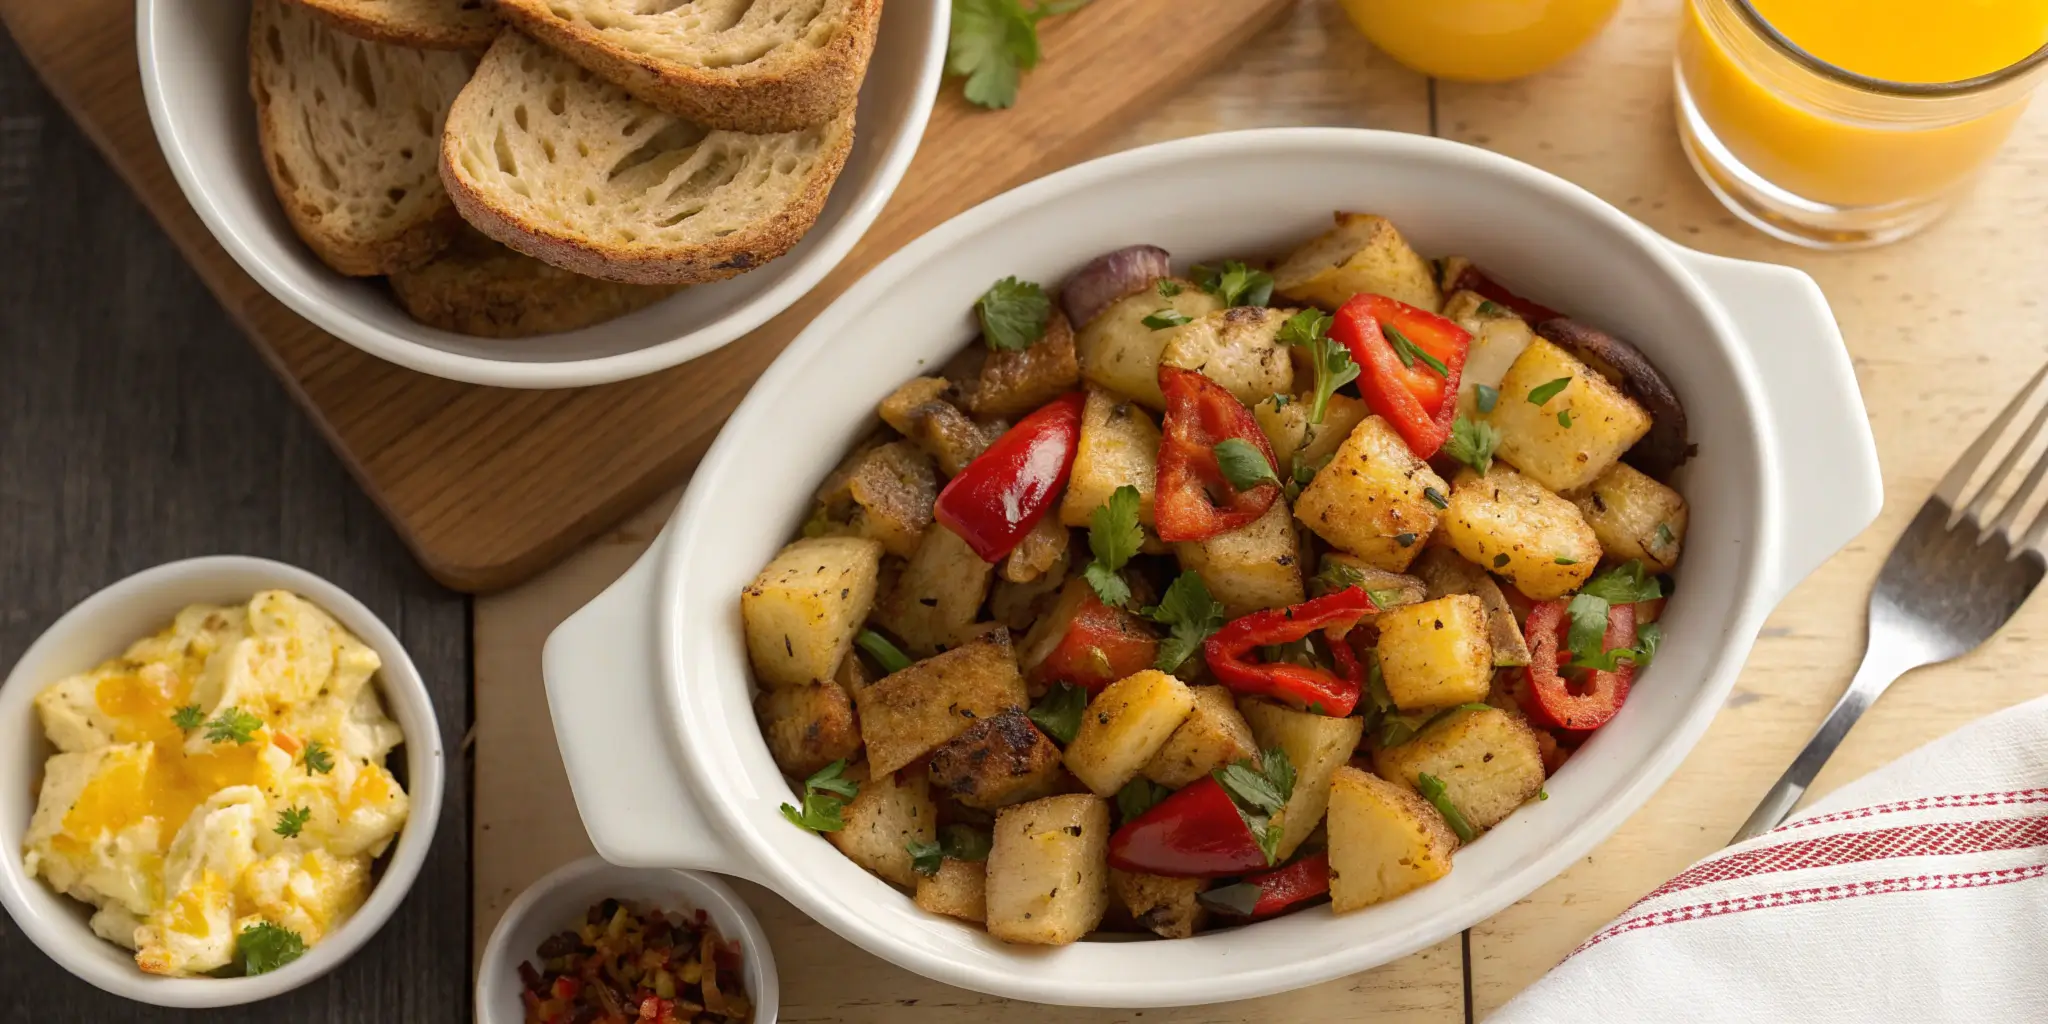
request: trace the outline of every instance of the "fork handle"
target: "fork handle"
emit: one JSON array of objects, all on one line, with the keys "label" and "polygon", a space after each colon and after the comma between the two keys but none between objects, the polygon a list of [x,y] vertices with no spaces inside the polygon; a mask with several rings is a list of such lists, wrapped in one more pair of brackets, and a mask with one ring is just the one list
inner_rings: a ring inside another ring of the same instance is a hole
[{"label": "fork handle", "polygon": [[1817,731],[1731,840],[1731,845],[1772,830],[1784,821],[1853,725],[1890,684],[1916,665],[1878,643],[1871,643],[1851,683]]}]

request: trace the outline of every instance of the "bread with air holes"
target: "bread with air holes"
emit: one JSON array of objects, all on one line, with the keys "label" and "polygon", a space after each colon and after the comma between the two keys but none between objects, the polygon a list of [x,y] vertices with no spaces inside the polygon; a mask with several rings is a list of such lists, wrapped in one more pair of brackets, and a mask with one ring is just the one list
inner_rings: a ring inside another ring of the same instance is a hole
[{"label": "bread with air holes", "polygon": [[485,234],[520,252],[585,276],[632,284],[691,284],[723,279],[752,270],[786,253],[811,228],[845,160],[854,133],[851,109],[821,126],[774,134],[750,134],[709,128],[653,108],[558,53],[516,32],[506,32],[495,42],[450,112],[442,142],[442,177],[462,216]]},{"label": "bread with air holes", "polygon": [[511,339],[578,330],[624,316],[677,293],[679,287],[621,284],[584,277],[517,253],[466,227],[445,251],[420,267],[392,273],[389,281],[402,306],[415,320],[435,328],[477,337]]},{"label": "bread with air holes", "polygon": [[380,42],[427,49],[481,50],[488,46],[502,26],[487,0],[294,0],[320,14],[346,33]]}]

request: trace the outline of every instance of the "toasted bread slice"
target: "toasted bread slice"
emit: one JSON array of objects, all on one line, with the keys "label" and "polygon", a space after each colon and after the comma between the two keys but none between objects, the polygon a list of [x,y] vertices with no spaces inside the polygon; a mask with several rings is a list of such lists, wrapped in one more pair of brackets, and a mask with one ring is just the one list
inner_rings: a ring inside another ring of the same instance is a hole
[{"label": "toasted bread slice", "polygon": [[335,26],[352,35],[384,43],[430,49],[456,49],[482,51],[503,27],[486,0],[295,0],[330,20]]},{"label": "toasted bread slice", "polygon": [[688,284],[724,279],[753,269],[787,252],[812,226],[846,158],[853,134],[851,109],[822,126],[778,134],[750,134],[710,129],[659,111],[557,53],[517,32],[506,32],[495,43],[450,112],[442,146],[442,177],[464,218],[495,240],[558,267],[593,277],[630,284]]},{"label": "toasted bread slice", "polygon": [[654,106],[708,126],[753,132],[779,132],[827,122],[853,103],[873,50],[883,0],[700,0],[651,4],[629,0],[496,0],[501,16]]},{"label": "toasted bread slice", "polygon": [[284,0],[256,0],[250,22],[250,72],[264,162],[292,227],[323,261],[344,275],[373,276],[418,266],[446,246],[461,223],[435,169],[441,129],[448,108],[469,77],[474,58],[459,52],[415,50],[373,42],[341,33],[305,9]]},{"label": "toasted bread slice", "polygon": [[421,267],[392,274],[389,280],[401,304],[412,317],[429,326],[471,336],[508,339],[577,330],[623,316],[674,294],[680,286],[629,285],[597,280],[563,270],[515,252],[474,231],[465,229],[448,249]]}]

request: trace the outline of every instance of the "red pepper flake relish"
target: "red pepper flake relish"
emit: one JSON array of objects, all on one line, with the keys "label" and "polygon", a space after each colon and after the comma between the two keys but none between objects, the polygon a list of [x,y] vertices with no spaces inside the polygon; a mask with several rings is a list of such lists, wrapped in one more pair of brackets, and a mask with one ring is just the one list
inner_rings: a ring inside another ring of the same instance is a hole
[{"label": "red pepper flake relish", "polygon": [[527,1024],[741,1024],[752,1021],[753,1011],[741,977],[741,955],[736,943],[725,943],[702,909],[688,914],[666,912],[643,904],[607,899],[591,908],[577,927],[551,936],[538,947],[539,964],[524,962],[519,966]]}]

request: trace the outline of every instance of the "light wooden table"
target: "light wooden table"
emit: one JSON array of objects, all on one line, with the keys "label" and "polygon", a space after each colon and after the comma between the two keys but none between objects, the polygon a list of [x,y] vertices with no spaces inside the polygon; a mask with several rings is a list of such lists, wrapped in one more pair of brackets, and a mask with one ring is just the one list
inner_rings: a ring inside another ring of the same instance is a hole
[{"label": "light wooden table", "polygon": [[[1304,0],[1288,20],[1104,151],[1188,135],[1273,124],[1347,125],[1434,133],[1498,150],[1576,181],[1676,241],[1711,252],[1797,265],[1817,278],[1839,315],[1870,410],[1889,496],[1879,523],[1793,593],[1771,618],[1726,708],[1685,764],[1651,801],[1581,864],[1467,934],[1404,960],[1288,997],[1141,1014],[1150,1021],[1460,1021],[1490,1014],[1638,896],[1727,840],[1844,688],[1860,648],[1864,596],[1890,543],[1949,463],[2048,353],[2039,297],[2048,257],[2036,234],[2048,217],[2048,113],[2030,117],[1971,200],[1923,237],[1878,252],[1821,256],[1751,233],[1716,205],[1687,168],[1674,137],[1669,54],[1680,0],[1631,0],[1599,42],[1561,68],[1518,84],[1480,87],[1431,82],[1395,66],[1359,40],[1328,0]],[[521,589],[477,602],[475,625],[476,707],[475,925],[480,946],[504,904],[543,871],[589,851],[556,756],[537,665],[546,633],[627,567],[659,527],[672,497],[553,572]],[[761,889],[748,887],[783,963],[785,1021],[1000,1023],[1044,1020],[1047,1010],[945,987],[898,970],[850,946]],[[2048,608],[2037,602],[1979,653],[1905,678],[1865,717],[1813,789],[1820,794],[1966,722],[2047,692],[2026,651],[2048,625]],[[1125,1021],[1139,1013],[1055,1010],[1057,1020]]]}]

